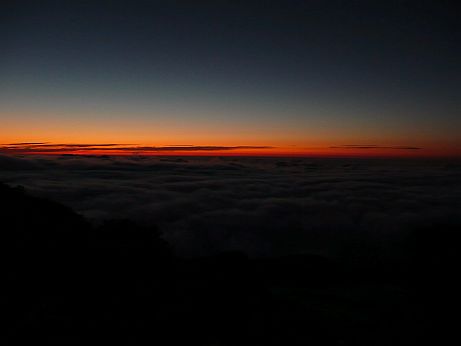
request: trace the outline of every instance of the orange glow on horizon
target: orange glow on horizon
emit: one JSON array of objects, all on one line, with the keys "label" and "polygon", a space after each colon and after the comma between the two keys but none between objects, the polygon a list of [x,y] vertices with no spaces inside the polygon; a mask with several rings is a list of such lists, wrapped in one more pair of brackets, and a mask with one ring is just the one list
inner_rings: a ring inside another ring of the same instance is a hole
[{"label": "orange glow on horizon", "polygon": [[293,146],[289,147],[263,146],[201,146],[185,145],[176,147],[175,145],[167,146],[149,146],[114,144],[54,144],[47,142],[16,142],[16,144],[0,144],[0,154],[33,155],[63,155],[100,156],[104,155],[113,156],[243,156],[266,157],[359,157],[367,158],[380,157],[412,158],[437,157],[461,157],[461,152],[453,148],[437,148],[429,149],[413,147],[359,146],[349,145],[334,147],[299,147]]},{"label": "orange glow on horizon", "polygon": [[[45,155],[71,154],[76,155],[121,155],[182,156],[264,156],[289,157],[461,157],[461,139],[452,135],[446,137],[445,132],[417,131],[412,132],[400,130],[393,127],[383,128],[357,127],[335,123],[330,126],[314,123],[300,123],[273,121],[262,122],[253,120],[243,121],[220,120],[180,121],[172,114],[160,115],[148,120],[137,121],[133,118],[122,117],[123,112],[110,113],[111,117],[100,118],[97,113],[87,115],[83,118],[75,111],[68,114],[48,113],[44,111],[26,109],[22,112],[0,112],[3,119],[0,131],[0,154]],[[63,143],[85,143],[96,144],[94,148],[58,148],[54,152],[48,148],[28,150],[25,146],[19,150],[4,149],[11,143],[20,143],[37,142],[58,146]],[[174,146],[178,144],[186,146],[209,147],[228,147],[224,150],[159,150],[139,150],[135,147],[155,147]],[[133,147],[122,150],[98,146],[105,143],[118,143],[117,146]]]}]

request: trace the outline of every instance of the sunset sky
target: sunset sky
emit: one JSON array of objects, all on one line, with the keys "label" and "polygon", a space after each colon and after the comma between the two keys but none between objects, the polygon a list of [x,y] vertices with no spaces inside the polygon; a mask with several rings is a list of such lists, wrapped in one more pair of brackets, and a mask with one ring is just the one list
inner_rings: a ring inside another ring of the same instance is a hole
[{"label": "sunset sky", "polygon": [[202,1],[199,5],[191,1],[4,1],[0,6],[0,153],[198,155],[461,156],[460,35],[457,13],[448,1],[390,1]]}]

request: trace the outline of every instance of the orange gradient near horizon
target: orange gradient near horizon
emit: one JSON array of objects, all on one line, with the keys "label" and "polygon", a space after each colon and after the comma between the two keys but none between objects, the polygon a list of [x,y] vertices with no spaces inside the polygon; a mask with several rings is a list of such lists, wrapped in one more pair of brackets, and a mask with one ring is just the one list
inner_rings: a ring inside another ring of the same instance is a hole
[{"label": "orange gradient near horizon", "polygon": [[411,148],[368,146],[357,148],[352,146],[330,147],[315,146],[309,147],[257,146],[221,145],[217,146],[213,145],[197,146],[193,145],[175,146],[150,145],[108,146],[99,146],[107,144],[101,143],[91,143],[83,141],[76,143],[57,143],[43,142],[48,146],[42,147],[31,144],[22,144],[10,145],[21,141],[13,141],[13,142],[0,144],[0,154],[25,155],[90,155],[99,156],[103,155],[116,156],[244,156],[267,157],[390,157],[416,157],[461,157],[460,151],[455,148]]},{"label": "orange gradient near horizon", "polygon": [[[123,155],[188,156],[259,156],[314,157],[461,157],[461,140],[442,136],[435,137],[429,132],[408,133],[392,129],[355,128],[347,125],[325,126],[304,124],[298,125],[287,122],[278,123],[249,121],[245,123],[212,121],[180,121],[174,118],[160,118],[142,122],[116,117],[104,120],[74,117],[65,119],[54,116],[28,113],[30,115],[10,114],[0,114],[3,118],[0,134],[0,154],[45,155],[60,155],[64,154],[83,155]],[[91,150],[81,147],[66,148],[65,146],[55,151],[34,149],[29,151],[26,146],[20,150],[7,149],[10,143],[45,143],[56,146],[72,144],[95,145]],[[226,149],[200,150],[139,150],[138,147],[168,147],[170,146],[217,147],[226,147]],[[97,146],[103,144],[113,144],[117,146],[124,146],[125,150],[118,150],[115,146],[111,149]]]}]

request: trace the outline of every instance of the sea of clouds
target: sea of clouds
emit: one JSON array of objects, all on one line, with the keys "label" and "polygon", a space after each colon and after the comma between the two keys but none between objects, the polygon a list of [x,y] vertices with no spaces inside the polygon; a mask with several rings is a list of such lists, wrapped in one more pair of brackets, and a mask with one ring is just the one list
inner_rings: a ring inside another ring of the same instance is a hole
[{"label": "sea of clouds", "polygon": [[301,253],[306,252],[333,255],[346,251],[359,251],[359,244],[366,244],[367,250],[383,257],[396,255],[396,244],[410,232],[422,227],[444,223],[461,224],[461,163],[453,160],[393,159],[333,159],[222,157],[76,156],[5,156],[0,156],[0,181],[13,186],[22,185],[32,194],[62,202],[96,223],[113,218],[128,218],[147,225],[156,225],[178,253],[188,255],[204,255],[223,251],[240,250],[255,256]]}]

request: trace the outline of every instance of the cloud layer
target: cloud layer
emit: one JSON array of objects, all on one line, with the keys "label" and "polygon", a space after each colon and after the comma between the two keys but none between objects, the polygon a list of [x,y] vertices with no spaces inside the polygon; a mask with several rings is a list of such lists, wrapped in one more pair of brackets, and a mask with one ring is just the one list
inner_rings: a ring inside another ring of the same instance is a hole
[{"label": "cloud layer", "polygon": [[166,238],[183,254],[207,254],[225,250],[242,250],[254,255],[261,255],[309,252],[336,254],[356,248],[357,242],[364,243],[379,256],[394,256],[396,247],[392,245],[393,253],[387,253],[389,245],[399,241],[411,230],[442,220],[457,222],[461,219],[461,165],[456,161],[342,159],[289,159],[213,157],[202,158],[127,156],[129,157],[36,156],[22,157],[0,156],[0,181],[23,185],[33,193],[63,202],[96,222],[109,218],[131,218],[144,223],[157,224]]},{"label": "cloud layer", "polygon": [[207,146],[185,145],[153,146],[143,146],[132,144],[115,144],[111,143],[103,144],[52,144],[44,142],[23,142],[21,143],[13,143],[4,145],[0,145],[0,153],[7,154],[57,154],[61,153],[76,154],[89,153],[94,152],[111,154],[112,153],[125,153],[135,155],[148,154],[152,154],[164,152],[196,152],[229,151],[243,149],[270,149],[270,146]]}]

